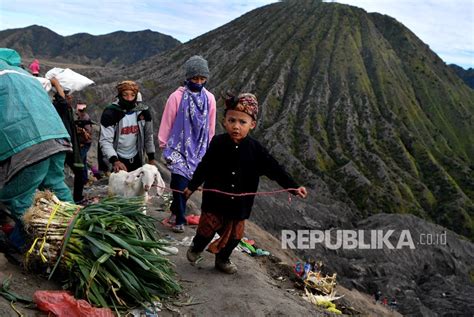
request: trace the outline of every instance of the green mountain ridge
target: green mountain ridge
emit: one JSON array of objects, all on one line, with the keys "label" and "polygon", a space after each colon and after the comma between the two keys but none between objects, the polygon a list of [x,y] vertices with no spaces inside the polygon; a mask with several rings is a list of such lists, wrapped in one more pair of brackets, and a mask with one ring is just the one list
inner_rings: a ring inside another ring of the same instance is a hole
[{"label": "green mountain ridge", "polygon": [[129,32],[119,31],[103,35],[96,36],[85,33],[80,33],[64,37],[44,27],[35,25],[24,28],[0,31],[0,47],[8,47],[17,50],[23,58],[41,58],[95,65],[129,65],[182,44],[171,36],[148,30]]},{"label": "green mountain ridge", "polygon": [[157,106],[155,119],[159,119],[167,96],[183,76],[180,70],[187,57],[200,53],[209,60],[212,74],[209,84],[211,90],[218,94],[230,88],[236,91],[252,91],[258,95],[261,106],[261,114],[255,135],[264,142],[279,159],[289,163],[288,168],[301,182],[312,185],[315,179],[323,179],[334,199],[348,203],[357,215],[367,215],[379,213],[411,213],[444,226],[473,239],[474,235],[473,215],[474,183],[473,165],[474,151],[474,94],[443,61],[410,31],[394,19],[380,14],[368,14],[362,9],[334,3],[320,3],[313,1],[290,1],[266,6],[248,13],[236,20],[172,50],[144,62],[135,69],[125,71],[130,77],[139,79],[145,88],[145,96],[150,96],[149,104]]}]

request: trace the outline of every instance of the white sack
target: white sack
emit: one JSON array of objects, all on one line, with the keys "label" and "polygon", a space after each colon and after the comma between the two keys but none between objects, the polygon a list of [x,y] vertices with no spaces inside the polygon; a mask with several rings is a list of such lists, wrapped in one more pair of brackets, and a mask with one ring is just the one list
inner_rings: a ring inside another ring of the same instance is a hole
[{"label": "white sack", "polygon": [[45,78],[49,79],[56,78],[59,82],[63,88],[63,89],[68,90],[72,93],[76,91],[80,91],[92,84],[94,84],[94,82],[88,78],[68,68],[64,69],[60,68],[53,68],[46,73]]}]

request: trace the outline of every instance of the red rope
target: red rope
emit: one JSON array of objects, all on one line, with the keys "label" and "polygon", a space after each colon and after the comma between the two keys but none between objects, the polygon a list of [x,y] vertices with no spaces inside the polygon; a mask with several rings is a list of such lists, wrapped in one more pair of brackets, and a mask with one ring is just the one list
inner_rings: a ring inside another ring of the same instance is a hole
[{"label": "red rope", "polygon": [[[198,188],[198,190],[203,191],[213,192],[221,194],[235,197],[250,196],[255,196],[259,195],[263,196],[268,195],[273,195],[278,193],[294,191],[298,189],[294,188],[290,188],[272,191],[261,192],[247,193],[233,193],[222,191],[215,189]],[[161,188],[165,190],[170,191],[177,192],[182,194],[185,192],[178,190],[156,185],[153,185],[153,186]],[[291,203],[291,196],[292,195],[288,194],[288,202]]]},{"label": "red rope", "polygon": [[[245,193],[233,193],[222,191],[215,189],[210,189],[202,188],[204,189],[199,189],[197,190],[203,191],[214,192],[219,193],[225,195],[237,197],[246,196],[268,195],[271,195],[279,193],[284,192],[296,191],[298,189],[295,188],[291,188],[272,191],[263,192]],[[182,194],[185,192],[175,189],[173,189],[156,185],[154,185],[154,187],[158,187],[163,189],[165,190],[177,192]]]}]

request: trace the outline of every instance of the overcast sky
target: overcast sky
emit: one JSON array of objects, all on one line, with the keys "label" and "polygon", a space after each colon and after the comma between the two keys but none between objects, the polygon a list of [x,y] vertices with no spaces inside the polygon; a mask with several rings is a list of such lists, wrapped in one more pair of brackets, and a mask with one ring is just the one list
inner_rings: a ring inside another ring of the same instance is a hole
[{"label": "overcast sky", "polygon": [[[34,24],[44,26],[62,35],[68,35],[85,32],[95,35],[105,34],[120,30],[133,31],[148,29],[170,35],[181,41],[185,42],[222,25],[257,7],[276,2],[271,0],[174,0],[107,0],[103,1],[81,0],[0,0],[0,30],[25,27]],[[474,67],[474,0],[337,0],[337,2],[358,6],[369,12],[378,12],[392,16],[409,28],[447,63],[455,63],[465,68]]]}]

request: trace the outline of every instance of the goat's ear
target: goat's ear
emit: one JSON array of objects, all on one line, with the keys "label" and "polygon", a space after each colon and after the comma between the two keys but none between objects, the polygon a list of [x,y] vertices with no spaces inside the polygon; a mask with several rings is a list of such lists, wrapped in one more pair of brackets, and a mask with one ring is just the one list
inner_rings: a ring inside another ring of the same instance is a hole
[{"label": "goat's ear", "polygon": [[161,176],[161,175],[158,171],[155,175],[157,186],[157,195],[161,197],[164,192],[165,188],[165,183]]},{"label": "goat's ear", "polygon": [[132,173],[137,177],[141,175],[143,175],[143,168],[141,167],[131,172]]}]

